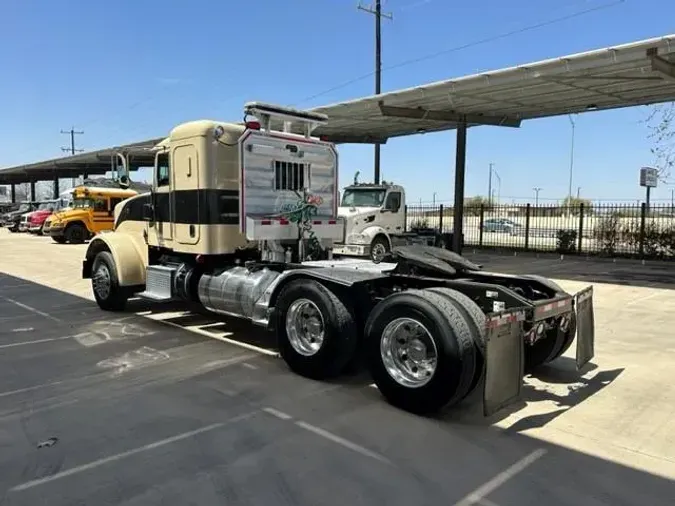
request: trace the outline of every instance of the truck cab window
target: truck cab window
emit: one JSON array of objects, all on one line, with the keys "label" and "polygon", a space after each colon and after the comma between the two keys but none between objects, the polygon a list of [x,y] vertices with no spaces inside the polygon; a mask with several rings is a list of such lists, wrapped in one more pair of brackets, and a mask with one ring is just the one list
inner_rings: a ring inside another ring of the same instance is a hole
[{"label": "truck cab window", "polygon": [[396,212],[400,209],[401,203],[401,192],[392,192],[387,195],[385,204],[385,208],[391,211]]},{"label": "truck cab window", "polygon": [[170,179],[170,170],[169,153],[162,153],[157,156],[156,180],[158,187],[165,186],[169,185]]}]

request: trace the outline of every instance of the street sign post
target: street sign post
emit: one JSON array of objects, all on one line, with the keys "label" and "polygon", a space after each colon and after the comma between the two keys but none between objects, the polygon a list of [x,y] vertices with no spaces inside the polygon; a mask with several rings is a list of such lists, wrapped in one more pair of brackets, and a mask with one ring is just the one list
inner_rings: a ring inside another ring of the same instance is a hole
[{"label": "street sign post", "polygon": [[642,167],[640,170],[640,186],[645,187],[646,189],[646,207],[649,211],[650,201],[650,192],[651,188],[656,188],[658,185],[658,169],[651,167]]}]

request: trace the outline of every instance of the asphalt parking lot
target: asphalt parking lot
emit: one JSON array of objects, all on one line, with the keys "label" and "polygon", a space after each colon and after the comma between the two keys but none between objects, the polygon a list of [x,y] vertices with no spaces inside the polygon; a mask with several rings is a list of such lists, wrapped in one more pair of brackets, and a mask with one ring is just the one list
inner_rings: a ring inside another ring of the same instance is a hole
[{"label": "asphalt parking lot", "polygon": [[12,234],[0,228],[0,505],[142,504],[257,505],[438,505],[671,505],[675,496],[675,345],[669,328],[675,305],[672,267],[554,257],[468,254],[491,270],[548,274],[570,291],[594,284],[596,319],[596,357],[581,377],[574,372],[571,359],[566,356],[534,378],[527,378],[522,402],[484,421],[470,404],[433,420],[413,416],[386,405],[364,375],[357,374],[332,383],[314,382],[289,373],[265,334],[242,323],[186,314],[178,307],[154,307],[135,300],[126,314],[103,313],[92,301],[88,282],[79,279],[84,246],[56,245],[46,238]]}]

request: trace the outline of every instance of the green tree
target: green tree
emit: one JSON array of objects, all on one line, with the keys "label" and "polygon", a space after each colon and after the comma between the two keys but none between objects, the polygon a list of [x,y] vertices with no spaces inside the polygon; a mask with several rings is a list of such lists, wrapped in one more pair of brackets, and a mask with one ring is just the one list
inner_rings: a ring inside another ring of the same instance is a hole
[{"label": "green tree", "polygon": [[489,210],[491,207],[487,198],[482,196],[475,196],[464,199],[465,215],[478,216],[480,213],[481,205],[485,211]]}]

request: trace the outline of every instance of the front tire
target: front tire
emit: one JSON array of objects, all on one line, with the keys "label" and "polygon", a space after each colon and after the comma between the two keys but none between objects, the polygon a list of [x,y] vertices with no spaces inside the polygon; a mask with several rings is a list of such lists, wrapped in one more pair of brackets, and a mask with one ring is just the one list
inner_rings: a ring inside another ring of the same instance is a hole
[{"label": "front tire", "polygon": [[358,340],[358,334],[353,311],[349,305],[324,285],[315,280],[299,279],[289,283],[282,291],[276,303],[276,332],[280,354],[291,370],[302,376],[318,380],[334,377],[343,372],[355,353]]},{"label": "front tire", "polygon": [[427,291],[410,290],[388,296],[373,309],[366,325],[365,343],[370,371],[377,386],[389,403],[397,407],[416,414],[430,414],[457,403],[469,393],[476,373],[476,349],[468,320],[455,305],[443,295]]},{"label": "front tire", "polygon": [[53,241],[59,244],[65,244],[66,242],[66,238],[62,236],[52,236]]},{"label": "front tire", "polygon": [[97,253],[92,266],[92,287],[95,299],[100,308],[107,311],[122,311],[127,303],[128,295],[124,288],[119,286],[119,281],[112,255],[106,251]]},{"label": "front tire", "polygon": [[371,243],[370,250],[370,257],[371,261],[378,263],[382,261],[386,256],[389,252],[391,248],[388,239],[384,236],[380,235],[380,236],[375,237]]},{"label": "front tire", "polygon": [[71,223],[66,229],[64,235],[67,242],[73,244],[81,244],[87,239],[88,235],[88,231],[82,224],[78,223]]}]

